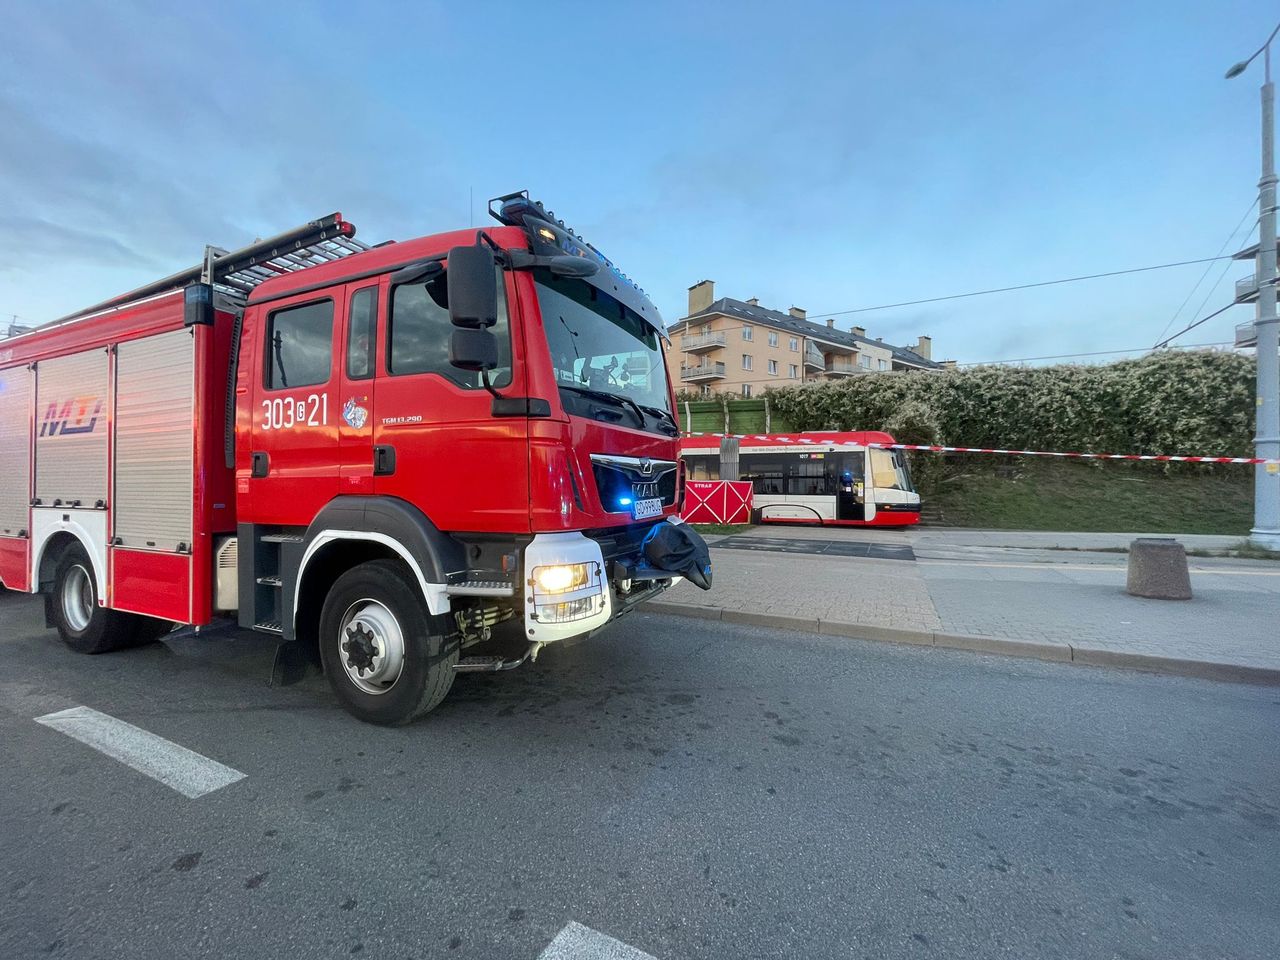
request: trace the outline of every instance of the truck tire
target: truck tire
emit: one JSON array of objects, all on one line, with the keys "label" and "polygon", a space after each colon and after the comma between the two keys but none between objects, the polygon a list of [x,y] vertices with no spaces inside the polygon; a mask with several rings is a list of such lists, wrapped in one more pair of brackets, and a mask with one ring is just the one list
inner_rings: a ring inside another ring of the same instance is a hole
[{"label": "truck tire", "polygon": [[136,617],[98,605],[97,588],[90,559],[82,546],[77,542],[64,551],[57,564],[49,608],[53,622],[63,642],[75,652],[87,654],[100,654],[136,645]]},{"label": "truck tire", "polygon": [[418,720],[442,701],[452,685],[460,648],[456,639],[446,635],[444,618],[432,617],[418,584],[398,561],[377,560],[360,564],[340,576],[331,588],[322,607],[319,626],[321,659],[331,687],[344,708],[363,721],[383,725],[402,725]]}]

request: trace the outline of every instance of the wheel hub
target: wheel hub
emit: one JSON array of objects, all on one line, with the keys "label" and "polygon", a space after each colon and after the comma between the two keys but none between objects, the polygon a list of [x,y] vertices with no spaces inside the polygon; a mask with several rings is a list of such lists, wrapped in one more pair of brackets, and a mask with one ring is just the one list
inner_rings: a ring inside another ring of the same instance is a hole
[{"label": "wheel hub", "polygon": [[73,631],[82,632],[89,626],[96,605],[94,595],[93,581],[88,572],[82,565],[76,564],[69,569],[63,583],[61,600],[64,618]]},{"label": "wheel hub", "polygon": [[346,629],[346,640],[343,647],[349,663],[361,676],[374,670],[375,659],[381,656],[375,643],[373,633],[363,623],[357,622]]},{"label": "wheel hub", "polygon": [[393,687],[403,670],[405,646],[403,633],[397,620],[388,608],[378,601],[367,599],[354,603],[343,617],[338,645],[339,655],[344,671],[353,684],[363,692],[375,695],[385,693]]}]

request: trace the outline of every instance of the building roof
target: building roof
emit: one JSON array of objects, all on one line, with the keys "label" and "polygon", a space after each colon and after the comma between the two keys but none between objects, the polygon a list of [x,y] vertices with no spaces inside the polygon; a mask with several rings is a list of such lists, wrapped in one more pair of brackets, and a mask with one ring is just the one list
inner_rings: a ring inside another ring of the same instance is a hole
[{"label": "building roof", "polygon": [[890,352],[895,360],[908,365],[929,369],[942,369],[942,364],[925,358],[908,348],[895,346],[873,338],[830,327],[823,323],[797,318],[789,314],[726,297],[716,300],[706,309],[677,321],[670,326],[669,332],[704,317],[723,315],[804,335],[813,339],[855,348],[868,344]]}]

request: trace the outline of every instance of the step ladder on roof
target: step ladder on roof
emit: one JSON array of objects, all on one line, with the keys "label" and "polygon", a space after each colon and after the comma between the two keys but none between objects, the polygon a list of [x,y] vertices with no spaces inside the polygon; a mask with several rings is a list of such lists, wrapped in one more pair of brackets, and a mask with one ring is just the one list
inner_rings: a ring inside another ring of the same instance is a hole
[{"label": "step ladder on roof", "polygon": [[223,301],[218,305],[237,309],[242,308],[254,289],[265,280],[337,260],[370,249],[370,245],[355,239],[356,227],[337,213],[333,213],[279,234],[231,251],[210,245],[201,264],[43,325],[41,329],[79,320],[147,299],[181,290],[198,283],[210,284]]}]

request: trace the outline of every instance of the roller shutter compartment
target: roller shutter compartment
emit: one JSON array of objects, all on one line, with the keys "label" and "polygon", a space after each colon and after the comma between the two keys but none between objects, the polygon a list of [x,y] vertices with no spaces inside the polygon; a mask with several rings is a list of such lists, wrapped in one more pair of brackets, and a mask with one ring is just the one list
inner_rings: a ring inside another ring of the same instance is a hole
[{"label": "roller shutter compartment", "polygon": [[37,364],[36,441],[36,496],[44,506],[60,505],[92,508],[107,499],[108,383],[108,354],[103,348],[42,361]]},{"label": "roller shutter compartment", "polygon": [[194,389],[194,342],[189,330],[180,330],[119,344],[117,349],[116,368],[114,536],[118,545],[128,548],[173,551],[179,548],[190,549],[193,523]]},{"label": "roller shutter compartment", "polygon": [[33,379],[32,371],[26,365],[0,371],[0,536],[18,536],[28,529],[30,496],[30,425]]}]

